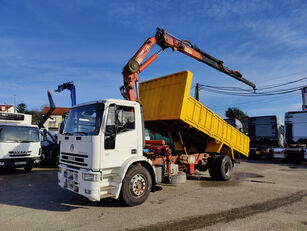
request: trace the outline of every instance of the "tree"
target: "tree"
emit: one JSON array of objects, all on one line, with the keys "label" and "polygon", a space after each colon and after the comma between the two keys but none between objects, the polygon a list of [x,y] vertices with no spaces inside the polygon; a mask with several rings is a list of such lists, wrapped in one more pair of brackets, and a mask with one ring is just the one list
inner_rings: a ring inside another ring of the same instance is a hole
[{"label": "tree", "polygon": [[17,105],[17,109],[16,107],[18,113],[26,113],[27,109],[27,108],[26,104],[22,103],[21,103]]},{"label": "tree", "polygon": [[33,115],[32,116],[32,124],[36,124],[40,121],[41,117],[41,113],[39,111],[35,110],[30,110],[32,111],[28,111],[25,113]]},{"label": "tree", "polygon": [[226,117],[230,118],[228,119],[233,119],[235,118],[241,120],[246,117],[247,117],[247,114],[242,111],[239,109],[235,107],[231,107],[233,108],[228,108],[226,112],[225,113]]},{"label": "tree", "polygon": [[27,109],[27,105],[23,103],[21,103],[17,105],[16,109],[18,113],[28,114],[32,115],[32,124],[35,124],[40,121],[41,116],[41,112],[37,110],[34,109],[29,111]]}]

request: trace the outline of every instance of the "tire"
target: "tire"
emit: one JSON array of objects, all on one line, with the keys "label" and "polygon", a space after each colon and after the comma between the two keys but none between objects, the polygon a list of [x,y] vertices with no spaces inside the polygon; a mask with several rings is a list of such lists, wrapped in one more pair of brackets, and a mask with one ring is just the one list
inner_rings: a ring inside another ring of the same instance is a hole
[{"label": "tire", "polygon": [[124,203],[129,206],[135,206],[143,203],[148,197],[152,187],[152,181],[151,176],[147,169],[141,166],[132,165],[128,170],[122,184],[121,194],[121,198]]},{"label": "tire", "polygon": [[51,152],[50,153],[51,159],[52,157],[52,162],[51,164],[56,166],[57,168],[59,164],[59,149],[56,145],[55,147],[53,147]]},{"label": "tire", "polygon": [[254,150],[250,151],[249,154],[248,159],[255,159],[255,155],[256,157],[255,152]]},{"label": "tire", "polygon": [[273,161],[274,159],[274,153],[273,149],[270,148],[269,154],[267,155],[267,159]]},{"label": "tire", "polygon": [[223,155],[225,156],[220,156],[221,161],[220,162],[220,174],[221,180],[226,181],[230,180],[230,179],[232,175],[232,162],[231,158],[227,155]]},{"label": "tire", "polygon": [[31,165],[33,164],[29,164],[25,166],[24,169],[26,172],[30,172],[31,171],[33,166]]},{"label": "tire", "polygon": [[216,155],[215,155],[211,156],[211,157],[209,161],[209,173],[212,180],[217,180],[218,178],[217,170],[218,158],[220,156]]},{"label": "tire", "polygon": [[209,172],[210,175],[213,180],[219,180],[226,181],[230,180],[232,173],[232,162],[230,157],[226,155],[222,155],[216,156],[218,155],[214,156],[213,157],[211,161],[212,161],[210,165]]}]

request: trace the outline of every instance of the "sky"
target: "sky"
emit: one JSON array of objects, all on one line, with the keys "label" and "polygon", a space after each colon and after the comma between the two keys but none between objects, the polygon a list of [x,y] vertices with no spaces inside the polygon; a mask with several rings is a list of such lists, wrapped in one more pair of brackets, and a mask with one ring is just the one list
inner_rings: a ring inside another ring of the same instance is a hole
[{"label": "sky", "polygon": [[[188,40],[209,54],[224,61],[225,65],[242,73],[243,77],[256,84],[259,88],[270,85],[288,82],[307,76],[307,1],[286,0],[266,1],[254,0],[244,1],[222,0],[218,1],[200,0],[129,1],[77,0],[30,0],[0,0],[0,104],[25,103],[29,109],[39,110],[48,103],[47,90],[52,93],[56,106],[67,107],[71,105],[69,91],[54,92],[58,85],[70,81],[75,81],[77,96],[77,103],[106,98],[122,98],[119,89],[123,82],[122,69],[147,38],[154,35],[157,27],[163,28],[177,37]],[[238,107],[250,116],[275,115],[283,122],[284,112],[301,110],[302,97],[299,91],[290,94],[264,97],[249,97],[222,95],[205,91],[200,91],[200,101],[223,118],[228,107]],[[248,88],[248,86],[208,66],[180,53],[167,48],[158,59],[139,75],[140,82],[189,69],[193,73],[192,96],[196,82],[209,85]],[[306,79],[288,87],[294,87],[307,85]],[[152,52],[159,51],[158,47],[154,47]]]}]

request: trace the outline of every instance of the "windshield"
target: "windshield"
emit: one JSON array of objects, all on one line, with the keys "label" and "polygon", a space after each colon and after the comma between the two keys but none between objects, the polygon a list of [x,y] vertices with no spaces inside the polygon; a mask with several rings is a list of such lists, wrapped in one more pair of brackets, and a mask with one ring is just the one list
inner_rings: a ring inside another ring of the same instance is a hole
[{"label": "windshield", "polygon": [[10,126],[0,125],[0,142],[22,143],[33,142],[39,142],[39,129],[35,127],[14,126]]},{"label": "windshield", "polygon": [[104,104],[100,103],[99,104],[95,104],[77,107],[71,109],[65,125],[64,131],[63,135],[98,135],[99,133],[100,128],[104,109]]}]

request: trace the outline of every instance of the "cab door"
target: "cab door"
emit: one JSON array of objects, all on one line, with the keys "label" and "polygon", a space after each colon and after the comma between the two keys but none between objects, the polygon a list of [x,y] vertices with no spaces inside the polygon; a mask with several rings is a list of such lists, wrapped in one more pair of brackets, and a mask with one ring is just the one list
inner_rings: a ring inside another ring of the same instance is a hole
[{"label": "cab door", "polygon": [[127,106],[121,105],[111,104],[108,109],[107,116],[104,138],[104,154],[102,158],[102,168],[120,167],[123,163],[127,159],[132,156],[137,155],[137,149],[138,145],[137,132],[135,120],[135,108],[132,106]]}]

